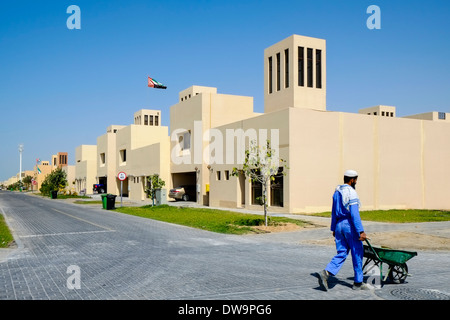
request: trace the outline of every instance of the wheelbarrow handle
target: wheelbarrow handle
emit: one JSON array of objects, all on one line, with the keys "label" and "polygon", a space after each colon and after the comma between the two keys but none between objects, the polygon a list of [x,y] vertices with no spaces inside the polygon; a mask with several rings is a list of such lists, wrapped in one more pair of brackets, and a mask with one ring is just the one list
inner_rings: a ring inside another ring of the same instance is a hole
[{"label": "wheelbarrow handle", "polygon": [[372,252],[373,252],[378,260],[382,261],[382,260],[379,256],[377,252],[372,246],[369,241],[369,238],[366,238],[365,240],[367,243]]}]

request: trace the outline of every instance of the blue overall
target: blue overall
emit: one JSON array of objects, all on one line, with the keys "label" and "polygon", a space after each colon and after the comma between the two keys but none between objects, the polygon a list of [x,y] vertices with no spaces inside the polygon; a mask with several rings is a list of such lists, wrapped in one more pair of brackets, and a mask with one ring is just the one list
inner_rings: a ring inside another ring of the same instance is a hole
[{"label": "blue overall", "polygon": [[[337,253],[332,259],[325,269],[330,273],[336,275],[339,271],[351,250],[354,273],[354,283],[361,283],[363,280],[363,273],[362,269],[363,257],[363,243],[359,240],[360,236],[360,232],[364,232],[359,213],[359,200],[356,193],[350,185],[343,185],[338,187],[333,196],[331,231],[335,232],[335,240]],[[343,200],[342,191],[346,192],[348,196]],[[353,190],[343,190],[350,187]]]}]

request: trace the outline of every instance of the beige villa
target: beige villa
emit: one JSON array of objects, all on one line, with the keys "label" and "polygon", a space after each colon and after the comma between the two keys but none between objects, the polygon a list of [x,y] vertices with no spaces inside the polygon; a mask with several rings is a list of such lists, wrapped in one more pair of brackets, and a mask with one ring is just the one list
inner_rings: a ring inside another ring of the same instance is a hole
[{"label": "beige villa", "polygon": [[[92,188],[93,181],[107,184],[108,192],[118,194],[118,172],[123,171],[129,175],[125,184],[130,198],[141,200],[145,198],[145,177],[158,172],[166,183],[166,189],[182,185],[195,185],[197,203],[216,207],[261,209],[258,199],[261,195],[261,185],[250,181],[242,173],[237,177],[231,175],[233,168],[240,168],[239,154],[249,146],[249,141],[256,137],[257,143],[264,143],[266,138],[276,143],[280,157],[286,160],[287,169],[271,183],[268,193],[269,211],[296,213],[330,210],[332,193],[337,185],[342,183],[343,171],[354,168],[359,174],[357,189],[364,210],[398,208],[450,209],[450,147],[450,114],[436,111],[398,118],[395,106],[379,105],[361,109],[354,113],[327,111],[326,94],[326,40],[293,35],[264,50],[264,113],[254,113],[253,98],[219,93],[215,87],[192,86],[180,92],[177,103],[170,107],[170,129],[160,126],[161,115],[159,110],[140,110],[134,116],[134,124],[129,126],[110,126],[84,156],[77,157],[76,178],[91,182],[79,187]],[[94,176],[80,166],[87,160],[96,171]],[[80,146],[77,154],[83,154],[86,147]]]},{"label": "beige villa", "polygon": [[[326,110],[326,40],[294,35],[266,49],[264,53],[264,93],[265,109],[263,114],[252,114],[252,107],[237,99],[223,106],[214,107],[215,88],[203,88],[193,87],[180,93],[180,102],[171,107],[171,131],[181,128],[188,129],[191,138],[190,147],[195,141],[195,136],[203,135],[192,130],[194,121],[202,120],[202,131],[215,129],[220,131],[225,140],[228,132],[256,130],[278,131],[279,156],[286,160],[288,169],[285,176],[281,175],[272,183],[268,191],[268,200],[271,211],[297,213],[330,210],[332,194],[336,185],[342,183],[343,172],[350,168],[358,171],[360,176],[357,188],[364,209],[413,208],[450,209],[450,171],[446,170],[450,161],[450,148],[443,147],[450,145],[450,113],[434,112],[402,118],[396,117],[396,107],[382,105],[360,109],[358,113],[331,112]],[[257,199],[261,194],[261,185],[251,182],[242,175],[235,177],[230,175],[237,162],[238,144],[227,141],[223,143],[224,158],[230,153],[235,156],[234,163],[217,163],[201,164],[191,159],[197,165],[170,165],[174,184],[181,174],[195,176],[199,196],[197,202],[217,207],[261,209]],[[186,99],[186,92],[199,90],[190,99]],[[177,140],[172,138],[172,150]]]},{"label": "beige villa", "polygon": [[[135,200],[142,200],[146,199],[147,178],[151,175],[157,174],[165,181],[169,181],[170,157],[168,128],[161,125],[161,110],[141,109],[134,114],[134,124],[126,126],[122,125],[112,125],[108,127],[105,134],[97,138],[97,145],[82,145],[76,148],[76,180],[77,192],[93,193],[93,185],[98,183],[106,185],[106,193],[120,195],[121,189],[123,195]],[[121,183],[117,176],[119,172],[126,172],[127,178]]]}]

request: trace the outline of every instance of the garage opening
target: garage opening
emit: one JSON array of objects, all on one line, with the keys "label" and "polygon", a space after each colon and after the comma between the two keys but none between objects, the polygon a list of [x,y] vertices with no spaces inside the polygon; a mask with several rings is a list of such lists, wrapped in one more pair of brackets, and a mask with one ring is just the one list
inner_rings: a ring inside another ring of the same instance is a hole
[{"label": "garage opening", "polygon": [[[172,184],[173,188],[170,190],[174,192],[169,192],[169,199],[174,200],[194,201],[195,203],[197,200],[196,183],[196,172],[172,173]],[[179,193],[175,190],[179,188],[183,188],[184,192]]]},{"label": "garage opening", "polygon": [[[126,178],[123,182],[122,191],[123,189],[123,197],[129,197],[129,190],[128,183],[129,178]],[[118,192],[118,196],[120,196],[121,188],[121,182],[120,180],[116,178],[117,188]]]}]

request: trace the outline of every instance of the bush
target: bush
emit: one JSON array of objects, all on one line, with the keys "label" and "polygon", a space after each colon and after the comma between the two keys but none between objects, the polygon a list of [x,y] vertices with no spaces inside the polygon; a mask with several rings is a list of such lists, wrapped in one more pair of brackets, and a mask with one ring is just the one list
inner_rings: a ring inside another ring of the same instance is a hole
[{"label": "bush", "polygon": [[45,179],[41,185],[40,192],[44,195],[50,196],[51,191],[59,191],[64,189],[67,185],[67,177],[66,172],[61,169],[62,168],[58,168],[50,173],[51,174],[47,175]]}]

